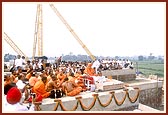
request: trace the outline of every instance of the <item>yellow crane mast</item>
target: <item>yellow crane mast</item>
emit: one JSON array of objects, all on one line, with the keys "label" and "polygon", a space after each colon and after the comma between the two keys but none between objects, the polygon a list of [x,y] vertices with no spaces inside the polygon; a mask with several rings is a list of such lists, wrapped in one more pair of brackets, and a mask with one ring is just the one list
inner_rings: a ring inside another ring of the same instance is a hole
[{"label": "yellow crane mast", "polygon": [[89,50],[86,46],[80,39],[78,36],[70,26],[59,12],[52,3],[51,5],[50,3],[50,6],[52,9],[60,19],[65,25],[69,30],[71,33],[75,38],[78,42],[83,48],[86,52],[91,58],[94,62],[96,59],[94,56]]},{"label": "yellow crane mast", "polygon": [[28,59],[28,58],[19,48],[11,39],[4,31],[4,38],[7,43],[11,46],[18,55],[24,56],[27,61]]},{"label": "yellow crane mast", "polygon": [[39,57],[43,56],[43,22],[42,24],[43,20],[42,10],[42,6],[43,5],[39,4],[37,6],[36,18],[35,27],[34,39],[33,48],[33,54],[32,58],[34,59],[36,52],[36,47],[38,41],[38,55]]}]

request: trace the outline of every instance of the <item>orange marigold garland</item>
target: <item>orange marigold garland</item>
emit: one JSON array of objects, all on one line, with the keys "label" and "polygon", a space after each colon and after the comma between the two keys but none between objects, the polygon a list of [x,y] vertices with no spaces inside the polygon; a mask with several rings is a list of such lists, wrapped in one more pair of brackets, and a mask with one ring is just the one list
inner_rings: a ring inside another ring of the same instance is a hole
[{"label": "orange marigold garland", "polygon": [[138,90],[136,96],[132,98],[130,96],[128,92],[127,94],[129,99],[131,103],[135,103],[137,100],[139,96],[139,92],[140,92],[139,88],[133,88]]},{"label": "orange marigold garland", "polygon": [[127,91],[126,90],[125,95],[121,101],[119,101],[116,97],[114,93],[114,99],[117,105],[120,106],[124,103],[125,100],[127,95]]},{"label": "orange marigold garland", "polygon": [[101,106],[106,107],[111,103],[114,93],[112,93],[108,102],[104,104],[99,100],[101,99],[97,96],[98,101]]},{"label": "orange marigold garland", "polygon": [[55,107],[54,106],[54,111],[56,111],[58,107],[59,104],[61,106],[61,110],[66,111],[75,111],[77,109],[78,105],[78,100],[77,102],[75,106],[74,106],[72,110],[67,110],[63,105],[62,101],[58,99],[59,100],[55,100],[57,103]]},{"label": "orange marigold garland", "polygon": [[137,95],[133,98],[131,98],[128,92],[128,89],[124,89],[125,93],[125,94],[122,100],[120,101],[118,100],[116,96],[114,91],[108,93],[112,94],[111,95],[108,102],[104,104],[103,104],[98,96],[98,94],[93,94],[94,99],[93,100],[91,104],[87,107],[83,104],[81,100],[83,98],[80,96],[76,97],[77,102],[75,106],[74,106],[72,110],[67,110],[63,105],[62,101],[60,99],[56,99],[55,101],[56,103],[56,107],[55,105],[54,110],[55,112],[60,104],[62,110],[65,111],[75,111],[77,109],[78,105],[78,103],[80,103],[82,110],[87,111],[92,109],[95,104],[97,98],[99,103],[102,107],[106,107],[112,102],[112,98],[114,97],[115,103],[119,106],[121,106],[124,102],[127,96],[128,98],[131,103],[135,103],[137,100],[139,96],[139,92],[140,92],[139,88],[133,88],[138,90]]},{"label": "orange marigold garland", "polygon": [[92,103],[91,103],[89,107],[87,107],[83,104],[81,100],[79,98],[78,100],[81,106],[82,110],[88,111],[88,110],[92,109],[95,104],[97,96],[97,94],[93,94],[94,99]]}]

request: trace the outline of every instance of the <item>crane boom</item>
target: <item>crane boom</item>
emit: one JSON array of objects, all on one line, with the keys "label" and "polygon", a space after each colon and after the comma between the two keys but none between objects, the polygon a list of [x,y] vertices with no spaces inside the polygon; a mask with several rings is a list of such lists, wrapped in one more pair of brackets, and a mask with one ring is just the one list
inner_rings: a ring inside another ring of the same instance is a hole
[{"label": "crane boom", "polygon": [[35,28],[34,38],[33,47],[33,52],[32,59],[34,59],[36,53],[36,49],[37,39],[37,33],[38,27],[37,29],[38,25],[37,27],[38,21],[38,15],[37,17],[38,11],[38,4],[37,7],[36,15]]},{"label": "crane boom", "polygon": [[80,39],[78,36],[66,21],[59,12],[54,6],[53,4],[50,4],[50,6],[52,9],[60,19],[65,25],[69,30],[71,33],[75,38],[78,42],[83,48],[86,52],[91,58],[94,62],[96,59],[94,56],[89,50],[86,46]]},{"label": "crane boom", "polygon": [[42,4],[38,4],[38,11],[39,9],[38,16],[38,56],[43,56],[43,22],[42,24],[43,20],[42,9]]},{"label": "crane boom", "polygon": [[38,55],[39,57],[43,56],[43,25],[42,21],[43,23],[42,12],[42,6],[43,5],[39,4],[37,6],[36,18],[35,27],[34,39],[33,48],[33,54],[32,58],[34,59],[36,51],[36,46],[38,41]]},{"label": "crane boom", "polygon": [[29,58],[19,49],[19,48],[11,39],[4,31],[4,38],[7,43],[12,47],[17,54],[23,56],[27,59]]}]

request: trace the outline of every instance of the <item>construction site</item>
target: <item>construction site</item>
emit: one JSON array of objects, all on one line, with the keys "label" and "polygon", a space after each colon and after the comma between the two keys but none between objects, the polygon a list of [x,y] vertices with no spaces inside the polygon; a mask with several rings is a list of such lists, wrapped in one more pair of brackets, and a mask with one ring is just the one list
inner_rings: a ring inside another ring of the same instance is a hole
[{"label": "construction site", "polygon": [[[103,82],[101,89],[101,92],[95,89],[91,90],[92,85],[88,79],[84,79],[84,83],[87,87],[87,91],[81,91],[78,95],[74,96],[64,96],[60,98],[55,98],[53,99],[49,98],[45,98],[41,101],[32,103],[36,105],[36,112],[41,112],[48,111],[56,113],[57,112],[68,111],[79,112],[83,111],[88,112],[116,112],[128,111],[140,113],[150,112],[153,113],[164,113],[166,109],[166,104],[163,102],[166,102],[166,94],[165,87],[166,83],[165,79],[160,80],[156,77],[155,79],[151,78],[141,77],[136,73],[136,68],[132,69],[125,69],[105,70],[101,71],[103,76],[110,81]],[[43,35],[43,9],[42,4],[37,4],[36,18],[35,23],[34,37],[33,41],[32,55],[31,59],[21,50],[23,49],[19,47],[9,35],[10,33],[3,32],[3,40],[10,45],[17,54],[25,57],[25,61],[31,60],[35,60],[46,55],[43,52],[44,48]],[[91,52],[88,48],[86,44],[83,43],[80,38],[69,24],[67,20],[63,17],[54,4],[48,4],[51,9],[62,22],[67,29],[84,50],[90,58],[92,65],[97,60],[95,56]],[[2,73],[5,75],[11,73],[10,71]],[[29,103],[22,103],[26,106],[29,106]]]}]

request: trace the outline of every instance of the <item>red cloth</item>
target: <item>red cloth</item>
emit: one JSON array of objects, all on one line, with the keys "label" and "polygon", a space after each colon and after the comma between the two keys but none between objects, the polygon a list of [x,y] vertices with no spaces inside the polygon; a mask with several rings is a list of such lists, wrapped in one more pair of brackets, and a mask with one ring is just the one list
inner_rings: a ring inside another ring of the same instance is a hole
[{"label": "red cloth", "polygon": [[93,77],[88,76],[87,79],[88,80],[90,80],[90,84],[94,84],[94,80]]},{"label": "red cloth", "polygon": [[16,87],[14,87],[10,89],[7,94],[6,98],[8,103],[11,104],[15,104],[19,102],[21,98],[21,94],[20,90]]},{"label": "red cloth", "polygon": [[[42,99],[43,97],[39,94],[37,94],[35,98],[35,102],[39,102],[43,100]],[[32,102],[32,97],[31,97],[27,100],[30,102]]]},{"label": "red cloth", "polygon": [[81,77],[87,81],[88,79],[90,82],[90,84],[94,84],[94,80],[92,76],[84,75],[82,76]]}]

